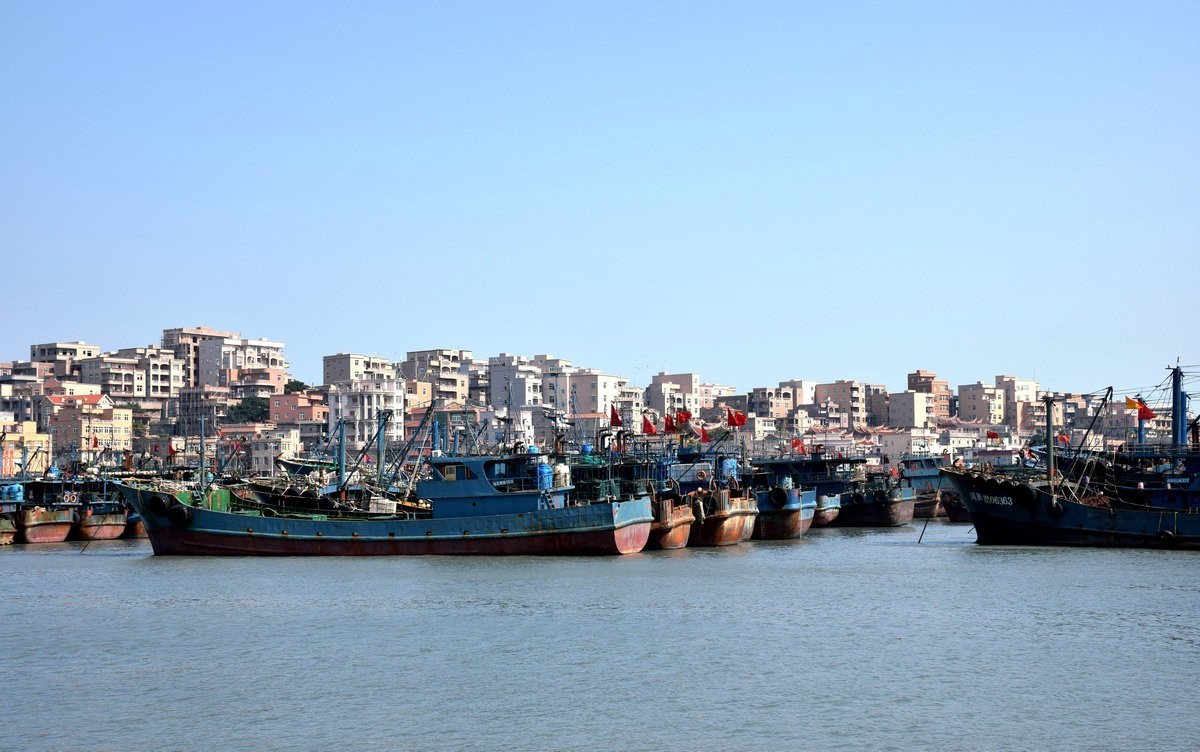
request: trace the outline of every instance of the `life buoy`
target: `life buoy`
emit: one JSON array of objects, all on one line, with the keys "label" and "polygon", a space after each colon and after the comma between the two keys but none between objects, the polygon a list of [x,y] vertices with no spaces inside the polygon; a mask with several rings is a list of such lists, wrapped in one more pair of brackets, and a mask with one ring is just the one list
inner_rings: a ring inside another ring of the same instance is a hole
[{"label": "life buoy", "polygon": [[702,481],[708,479],[708,473],[704,470],[698,470],[696,473],[696,478]]},{"label": "life buoy", "polygon": [[75,503],[78,499],[77,493],[72,492],[65,492],[62,498],[65,503]]}]

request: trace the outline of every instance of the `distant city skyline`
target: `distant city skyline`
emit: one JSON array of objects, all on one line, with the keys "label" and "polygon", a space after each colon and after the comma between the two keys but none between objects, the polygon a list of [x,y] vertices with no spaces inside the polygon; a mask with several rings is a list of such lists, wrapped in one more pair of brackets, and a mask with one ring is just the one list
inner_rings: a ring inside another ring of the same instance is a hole
[{"label": "distant city skyline", "polygon": [[110,349],[155,343],[163,327],[203,324],[282,341],[298,379],[319,380],[322,356],[344,350],[398,359],[408,350],[461,346],[477,353],[548,353],[645,383],[659,370],[688,371],[744,390],[788,379],[855,379],[901,390],[908,371],[930,369],[955,387],[1009,373],[1056,391],[1150,390],[1163,381],[1168,365],[1200,363],[1200,339],[1183,306],[1200,281],[1200,99],[1192,95],[1200,70],[1200,5],[1186,2],[837,5],[767,2],[741,7],[700,3],[521,4],[274,6],[216,4],[7,4],[0,27],[0,81],[11,112],[0,124],[0,238],[6,282],[0,358],[23,359],[31,342],[82,338]]},{"label": "distant city skyline", "polygon": [[[486,363],[490,357],[503,353],[531,358],[536,355],[548,355],[570,361],[574,366],[599,369],[605,373],[627,378],[633,386],[647,387],[656,373],[698,373],[704,382],[733,386],[736,393],[746,393],[757,387],[771,387],[794,378],[828,384],[842,379],[884,385],[890,393],[907,391],[907,375],[918,370],[932,371],[940,381],[946,381],[952,392],[958,392],[958,386],[977,383],[992,384],[997,376],[1006,375],[1036,381],[1043,391],[1082,393],[1103,391],[1108,385],[1091,388],[1051,385],[1043,382],[1034,374],[1002,370],[961,380],[948,379],[948,373],[925,365],[915,365],[881,379],[868,378],[852,373],[835,373],[827,377],[806,373],[783,374],[753,383],[730,381],[696,368],[661,366],[643,376],[611,367],[608,363],[580,360],[569,353],[538,349],[520,353],[510,348],[487,353],[472,347],[467,343],[445,343],[423,347],[411,347],[393,352],[340,348],[327,349],[316,356],[315,364],[296,358],[294,352],[298,349],[314,352],[312,345],[297,349],[290,343],[269,333],[247,332],[235,326],[205,322],[185,324],[175,322],[163,328],[188,327],[201,327],[238,334],[249,340],[264,339],[283,343],[283,351],[289,362],[292,377],[311,386],[321,385],[322,358],[342,352],[382,357],[397,365],[404,361],[408,352],[446,347],[471,351],[474,360]],[[151,342],[124,343],[109,343],[86,337],[75,336],[32,339],[24,345],[19,355],[0,353],[0,362],[29,360],[29,346],[49,342],[73,342],[80,341],[99,346],[102,352],[111,352],[123,348],[160,345],[162,330]],[[1169,386],[1169,371],[1164,365],[1161,381],[1139,385],[1112,385],[1118,394],[1143,393],[1165,395]],[[1185,376],[1187,388],[1194,392],[1200,392],[1200,365],[1195,365]]]}]

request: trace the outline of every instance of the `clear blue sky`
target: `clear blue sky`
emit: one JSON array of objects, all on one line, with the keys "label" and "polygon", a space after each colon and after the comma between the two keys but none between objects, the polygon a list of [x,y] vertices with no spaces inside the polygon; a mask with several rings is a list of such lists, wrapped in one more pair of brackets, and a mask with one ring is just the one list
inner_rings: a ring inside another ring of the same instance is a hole
[{"label": "clear blue sky", "polygon": [[0,229],[5,285],[0,360],[26,359],[31,342],[84,339],[107,349],[156,343],[163,328],[204,324],[283,341],[297,378],[319,382],[322,355],[348,351],[402,358],[406,350],[461,346],[478,355],[548,353],[647,383],[658,370],[689,371],[743,390],[789,378],[856,379],[902,389],[909,370],[933,369],[955,386],[1006,374],[1038,379],[1045,388],[1079,391],[1158,384],[1169,362],[1199,363],[1195,301],[1200,279],[1200,3],[1146,3],[317,3],[2,2],[0,8]]}]

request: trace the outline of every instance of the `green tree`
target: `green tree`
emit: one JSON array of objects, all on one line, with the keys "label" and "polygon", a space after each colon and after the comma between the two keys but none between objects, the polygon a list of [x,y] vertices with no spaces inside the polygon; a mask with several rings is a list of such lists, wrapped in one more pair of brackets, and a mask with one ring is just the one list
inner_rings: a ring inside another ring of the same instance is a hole
[{"label": "green tree", "polygon": [[226,416],[226,422],[233,423],[250,423],[264,421],[269,417],[269,403],[267,399],[259,397],[246,397],[233,407],[228,410]]},{"label": "green tree", "polygon": [[309,388],[305,383],[295,379],[291,379],[284,385],[284,393],[288,394],[305,391]]}]

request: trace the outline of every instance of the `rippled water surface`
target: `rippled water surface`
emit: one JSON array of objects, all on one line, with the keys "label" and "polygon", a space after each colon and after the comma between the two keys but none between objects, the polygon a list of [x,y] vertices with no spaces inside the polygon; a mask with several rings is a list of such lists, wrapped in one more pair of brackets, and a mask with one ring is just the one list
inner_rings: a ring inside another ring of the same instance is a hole
[{"label": "rippled water surface", "polygon": [[822,530],[803,541],[607,558],[154,558],[146,541],[0,547],[6,721],[0,749],[222,750],[805,749],[821,750],[998,749],[1195,750],[1200,728],[1193,702],[1200,673],[1200,556],[1174,552],[978,547],[969,526],[936,522],[887,530]]}]

